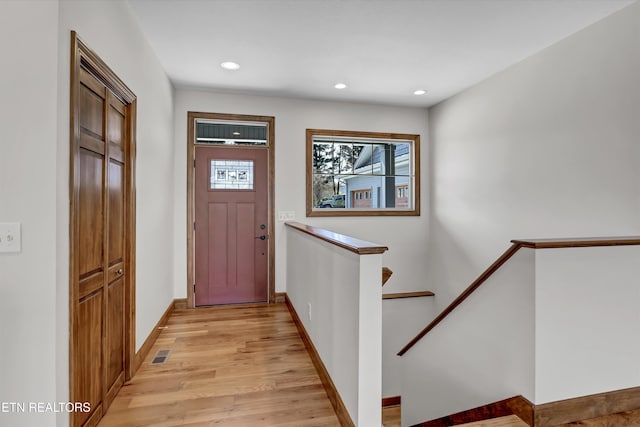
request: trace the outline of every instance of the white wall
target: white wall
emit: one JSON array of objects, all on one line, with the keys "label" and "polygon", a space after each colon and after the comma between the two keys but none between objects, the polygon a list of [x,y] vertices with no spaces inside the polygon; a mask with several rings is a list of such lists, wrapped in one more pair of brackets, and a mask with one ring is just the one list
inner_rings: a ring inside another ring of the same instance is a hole
[{"label": "white wall", "polygon": [[540,404],[582,396],[640,386],[640,339],[640,312],[638,308],[640,301],[640,263],[640,246],[622,246],[617,247],[604,247],[536,250],[536,294],[535,298],[536,324],[535,340],[536,344],[536,380],[535,403]]},{"label": "white wall", "polygon": [[[287,241],[295,251],[291,251],[288,256],[288,261],[297,260],[287,264],[290,278],[288,295],[306,330],[313,342],[347,409],[353,420],[357,421],[358,409],[358,312],[359,295],[357,285],[359,281],[359,268],[357,255],[294,230],[288,230]],[[317,282],[326,284],[324,288],[312,285]]]},{"label": "white wall", "polygon": [[535,397],[534,324],[535,276],[534,249],[521,249],[462,304],[406,353],[402,357],[402,426],[412,425],[515,396],[521,395],[533,402]]},{"label": "white wall", "polygon": [[[402,396],[402,358],[396,354],[427,325],[435,315],[435,297],[422,297],[420,298],[396,299],[382,300],[382,332],[383,352],[382,356],[383,366],[383,397]],[[383,289],[386,293],[386,284]]]},{"label": "white wall", "polygon": [[[508,247],[510,238],[523,238],[640,235],[640,144],[636,141],[640,131],[640,87],[636,83],[640,70],[640,2],[635,4],[538,53],[429,110],[430,142],[430,210],[428,242],[428,281],[436,292],[439,312]],[[566,289],[577,297],[563,307],[557,307],[558,280],[566,285],[566,265],[561,262],[535,269],[541,276],[540,295],[536,297],[536,392],[517,390],[536,403],[540,403],[637,385],[638,372],[629,361],[637,358],[637,346],[621,344],[621,335],[637,336],[638,313],[628,310],[639,298],[636,282],[624,281],[610,288],[611,278],[604,274],[593,275],[600,285],[588,293],[575,284]],[[423,375],[424,390],[410,391],[403,387],[403,426],[476,406],[451,399],[447,407],[424,418],[412,412],[423,402],[439,401],[438,387],[429,386],[428,373],[436,378],[443,374],[431,368],[435,350],[430,350],[425,364],[409,359],[409,375]],[[593,326],[597,340],[586,339],[575,348],[571,348],[576,338],[588,338]],[[415,347],[430,346],[436,335]],[[620,355],[605,349],[624,347]],[[596,255],[589,261],[579,261],[585,266],[598,260]],[[606,324],[607,332],[593,322]],[[486,395],[482,404],[495,400]],[[405,357],[417,357],[412,349]],[[511,324],[506,333],[518,329]],[[402,381],[412,381],[405,373]]]},{"label": "white wall", "polygon": [[381,425],[382,371],[381,332],[382,326],[380,274],[382,255],[378,254],[361,256],[291,228],[286,229],[286,239],[289,250],[287,254],[287,294],[335,385],[355,426],[367,427]]},{"label": "white wall", "polygon": [[637,82],[640,71],[640,2],[635,4],[519,63],[431,109],[429,119],[431,135],[429,252],[428,280],[437,293],[440,309],[458,294],[502,252],[513,238],[572,237],[640,234],[640,143],[640,86]]},{"label": "white wall", "polygon": [[[15,254],[0,254],[0,402],[56,401],[56,217],[55,213],[56,197],[56,142],[58,1],[1,1],[0,6],[0,50],[3,60],[0,84],[0,208],[0,222],[22,222],[22,252]],[[55,414],[36,414],[31,416],[0,412],[0,425],[16,427],[54,425]]]},{"label": "white wall", "polygon": [[[102,0],[89,2],[62,1],[60,9],[60,57],[61,71],[59,75],[59,142],[61,151],[68,153],[68,119],[69,55],[70,31],[75,30],[87,45],[99,55],[129,87],[137,96],[136,215],[137,239],[136,263],[136,300],[137,304],[136,321],[136,350],[140,347],[173,299],[173,239],[173,88],[158,60],[142,33],[135,18],[126,2]],[[68,160],[64,166],[59,158],[60,187],[68,181]],[[59,200],[67,199],[68,195],[63,191]],[[66,227],[66,218],[61,227]]]},{"label": "white wall", "polygon": [[[176,198],[175,227],[175,291],[177,297],[186,297],[186,191],[187,111],[247,114],[275,116],[275,203],[276,217],[278,211],[296,211],[296,220],[366,240],[379,242],[391,248],[385,255],[385,264],[395,272],[392,280],[385,287],[386,292],[395,292],[425,289],[423,278],[426,274],[426,268],[415,260],[423,260],[426,255],[424,242],[427,236],[426,212],[429,208],[425,200],[420,217],[305,218],[305,129],[311,128],[408,133],[422,134],[423,153],[427,152],[427,113],[424,109],[390,107],[259,96],[239,95],[182,90],[178,89],[175,96],[175,191]],[[285,240],[280,238],[284,231],[284,223],[276,223],[276,292],[285,292]],[[426,187],[426,170],[422,177],[422,186]],[[423,166],[428,161],[425,153],[421,158]]]},{"label": "white wall", "polygon": [[[0,171],[0,222],[22,222],[23,251],[18,255],[0,255],[0,289],[2,337],[0,400],[11,402],[66,402],[68,398],[68,331],[69,165],[69,122],[70,30],[77,30],[85,42],[102,57],[138,96],[137,220],[137,347],[142,343],[173,298],[172,268],[173,226],[173,140],[173,88],[140,31],[126,3],[121,1],[89,1],[0,1],[1,51],[6,60],[3,66],[0,138],[0,157],[4,161]],[[0,414],[0,425],[32,426],[69,425],[66,414]]]},{"label": "white wall", "polygon": [[358,416],[357,425],[364,427],[382,425],[382,382],[383,378],[382,355],[382,294],[381,281],[382,257],[381,253],[371,255],[363,255],[359,257],[359,284],[358,323],[359,327],[358,340]]}]

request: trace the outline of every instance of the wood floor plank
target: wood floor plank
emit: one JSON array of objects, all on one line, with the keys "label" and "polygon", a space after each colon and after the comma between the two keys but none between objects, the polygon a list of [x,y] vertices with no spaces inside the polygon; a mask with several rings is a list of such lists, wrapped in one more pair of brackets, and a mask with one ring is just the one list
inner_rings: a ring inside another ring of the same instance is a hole
[{"label": "wood floor plank", "polygon": [[[221,307],[174,311],[136,376],[122,388],[106,415],[100,423],[100,427],[171,426],[209,426],[340,427],[339,422],[287,309],[284,304]],[[159,349],[171,350],[168,360],[163,365],[150,365],[152,358]]]},{"label": "wood floor plank", "polygon": [[401,427],[401,407],[402,406],[398,405],[393,406],[383,407],[382,412],[382,423],[384,427]]},{"label": "wood floor plank", "polygon": [[526,423],[516,415],[507,416],[501,417],[480,421],[462,424],[459,425],[459,427],[529,427]]}]

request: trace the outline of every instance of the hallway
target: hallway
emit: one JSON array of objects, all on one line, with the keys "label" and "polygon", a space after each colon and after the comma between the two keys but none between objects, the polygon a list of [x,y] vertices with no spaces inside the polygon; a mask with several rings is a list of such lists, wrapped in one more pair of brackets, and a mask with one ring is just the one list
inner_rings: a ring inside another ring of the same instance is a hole
[{"label": "hallway", "polygon": [[[226,427],[243,426],[289,426],[293,427],[314,426],[319,427],[340,425],[285,304],[267,305],[212,307],[193,310],[178,310],[173,313],[140,369],[129,384],[123,386],[99,427],[126,426],[191,426],[222,425]],[[167,349],[171,351],[165,364],[150,365],[152,358],[160,349]]]}]

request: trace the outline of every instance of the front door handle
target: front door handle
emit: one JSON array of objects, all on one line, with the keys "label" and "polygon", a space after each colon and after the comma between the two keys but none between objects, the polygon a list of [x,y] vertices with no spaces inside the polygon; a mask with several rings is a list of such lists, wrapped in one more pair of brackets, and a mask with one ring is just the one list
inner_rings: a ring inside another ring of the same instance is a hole
[{"label": "front door handle", "polygon": [[266,240],[267,236],[265,235],[260,235],[262,236],[255,237],[255,239]]}]

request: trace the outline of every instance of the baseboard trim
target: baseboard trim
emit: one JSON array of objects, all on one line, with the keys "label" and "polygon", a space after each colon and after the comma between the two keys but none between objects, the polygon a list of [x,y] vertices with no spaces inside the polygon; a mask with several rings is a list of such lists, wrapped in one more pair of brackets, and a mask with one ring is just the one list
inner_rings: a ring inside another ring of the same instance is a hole
[{"label": "baseboard trim", "polygon": [[285,303],[286,297],[286,292],[279,292],[275,293],[275,303]]},{"label": "baseboard trim", "polygon": [[531,427],[551,427],[574,423],[596,418],[611,416],[640,409],[640,387],[634,387],[547,403],[538,405],[534,405],[522,396],[518,396],[433,420],[417,424],[413,427],[446,427],[459,424],[481,421],[493,418],[511,415],[516,415]]},{"label": "baseboard trim", "polygon": [[178,299],[174,299],[174,310],[187,309],[187,298],[176,298]]},{"label": "baseboard trim", "polygon": [[320,357],[318,352],[309,336],[296,311],[285,292],[284,300],[300,335],[323,385],[340,423],[342,427],[356,427],[348,412],[325,366]]},{"label": "baseboard trim", "polygon": [[392,406],[396,406],[401,405],[401,396],[392,396],[390,397],[386,397],[382,398],[382,406],[383,408]]},{"label": "baseboard trim", "polygon": [[153,345],[161,332],[161,328],[167,324],[169,318],[173,312],[177,301],[173,300],[171,303],[150,333],[139,350],[135,355],[132,378],[138,370],[147,356]]},{"label": "baseboard trim", "polygon": [[534,427],[534,405],[525,398],[520,396],[510,398],[492,403],[437,419],[421,423],[413,427],[446,427],[473,422],[483,421],[488,419],[512,415],[516,415],[531,427]]},{"label": "baseboard trim", "polygon": [[602,393],[537,405],[535,408],[535,427],[547,427],[611,415],[624,412],[640,409],[640,387],[625,389]]}]

